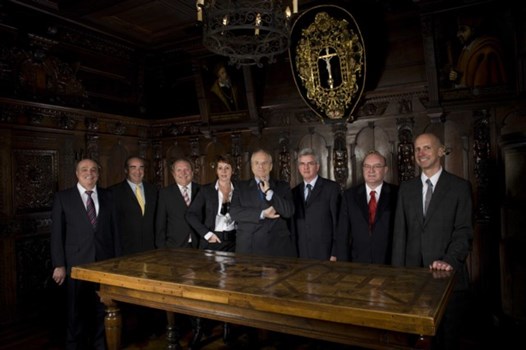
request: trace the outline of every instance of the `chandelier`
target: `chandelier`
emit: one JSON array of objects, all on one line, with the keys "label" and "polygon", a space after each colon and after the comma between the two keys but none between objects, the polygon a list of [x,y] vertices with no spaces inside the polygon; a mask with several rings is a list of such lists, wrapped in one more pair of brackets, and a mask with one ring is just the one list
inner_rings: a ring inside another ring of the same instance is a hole
[{"label": "chandelier", "polygon": [[276,62],[276,56],[288,50],[289,44],[289,24],[292,13],[297,13],[298,7],[298,0],[292,0],[292,12],[289,6],[284,6],[282,0],[197,0],[197,20],[203,24],[203,45],[211,52],[229,58],[229,63],[236,66],[251,65],[256,65],[260,67],[265,63],[272,63]]}]

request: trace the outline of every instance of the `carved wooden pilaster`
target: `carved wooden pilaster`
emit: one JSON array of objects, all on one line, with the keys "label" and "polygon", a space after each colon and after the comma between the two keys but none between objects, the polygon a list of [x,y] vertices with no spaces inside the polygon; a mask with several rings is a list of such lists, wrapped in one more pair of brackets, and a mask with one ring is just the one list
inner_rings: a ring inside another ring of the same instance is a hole
[{"label": "carved wooden pilaster", "polygon": [[234,167],[232,177],[235,181],[240,179],[242,162],[242,156],[241,141],[240,134],[238,133],[232,133],[231,136],[231,152],[232,158],[234,161]]},{"label": "carved wooden pilaster", "polygon": [[334,136],[334,147],[333,151],[334,165],[334,174],[335,180],[340,186],[342,190],[345,188],[349,173],[348,164],[348,154],[346,136],[347,129],[346,125],[342,124],[336,124],[333,130]]},{"label": "carved wooden pilaster", "polygon": [[479,110],[473,112],[473,116],[476,118],[473,129],[474,135],[473,149],[474,167],[474,173],[476,181],[477,201],[475,211],[475,215],[478,221],[487,221],[491,219],[490,210],[489,188],[491,151],[489,118],[490,116],[488,110]]},{"label": "carved wooden pilaster", "polygon": [[289,149],[290,143],[290,138],[288,132],[285,132],[281,134],[279,141],[280,149],[278,158],[279,168],[278,166],[279,174],[279,179],[285,181],[290,182],[291,178],[291,157]]},{"label": "carved wooden pilaster", "polygon": [[398,142],[399,142],[397,151],[398,157],[398,174],[400,183],[413,178],[416,176],[416,171],[414,155],[413,134],[414,121],[413,118],[397,118]]},{"label": "carved wooden pilaster", "polygon": [[152,146],[153,156],[152,154],[153,162],[153,183],[160,189],[163,185],[163,175],[164,171],[162,155],[162,146],[161,141],[157,140],[152,142]]},{"label": "carved wooden pilaster", "polygon": [[194,178],[196,179],[200,179],[201,170],[201,164],[199,148],[199,137],[193,137],[189,139],[190,145],[190,160],[192,163],[194,170]]}]

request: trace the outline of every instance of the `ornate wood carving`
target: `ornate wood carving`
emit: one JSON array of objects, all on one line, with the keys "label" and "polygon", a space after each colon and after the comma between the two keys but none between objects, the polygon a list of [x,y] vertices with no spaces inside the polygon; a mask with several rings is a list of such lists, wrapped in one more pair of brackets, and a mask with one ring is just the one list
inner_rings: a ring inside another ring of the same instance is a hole
[{"label": "ornate wood carving", "polygon": [[242,173],[242,153],[241,138],[239,133],[232,133],[231,136],[231,153],[233,160],[234,158],[235,166],[234,171],[232,175],[233,180],[239,180]]},{"label": "ornate wood carving", "polygon": [[194,171],[194,179],[200,179],[201,171],[201,165],[199,147],[199,137],[192,137],[190,140],[190,154],[189,158],[193,165]]},{"label": "ornate wood carving", "polygon": [[287,132],[283,132],[280,136],[279,142],[280,148],[278,156],[278,161],[279,169],[278,167],[279,175],[279,179],[285,181],[290,182],[291,178],[291,157],[289,149],[290,143],[290,138]]},{"label": "ornate wood carving", "polygon": [[152,142],[153,158],[153,175],[154,173],[153,183],[159,188],[163,187],[164,170],[163,163],[162,150],[162,146],[161,141],[157,140]]},{"label": "ornate wood carving", "polygon": [[345,188],[349,173],[348,164],[348,154],[346,136],[347,129],[346,125],[342,124],[336,124],[333,129],[334,137],[334,147],[333,151],[334,165],[334,171],[335,181],[341,186],[342,190]]},{"label": "ornate wood carving", "polygon": [[414,155],[413,134],[414,120],[411,118],[397,118],[398,140],[399,142],[398,147],[398,161],[397,163],[398,167],[399,183],[413,178],[416,176],[416,171]]},{"label": "ornate wood carving", "polygon": [[22,150],[15,150],[13,158],[13,194],[15,213],[23,213],[45,211],[51,209],[54,193],[58,187],[57,162],[57,156],[56,151]]},{"label": "ornate wood carving", "polygon": [[477,199],[475,213],[477,220],[487,221],[491,219],[490,210],[489,185],[490,172],[491,142],[489,120],[490,116],[488,110],[480,110],[472,112],[475,118],[476,118],[473,129],[474,137],[473,147],[474,169],[477,191]]},{"label": "ornate wood carving", "polygon": [[100,157],[99,152],[99,136],[95,134],[88,134],[86,135],[87,143],[87,152],[86,156],[97,161],[99,161]]}]

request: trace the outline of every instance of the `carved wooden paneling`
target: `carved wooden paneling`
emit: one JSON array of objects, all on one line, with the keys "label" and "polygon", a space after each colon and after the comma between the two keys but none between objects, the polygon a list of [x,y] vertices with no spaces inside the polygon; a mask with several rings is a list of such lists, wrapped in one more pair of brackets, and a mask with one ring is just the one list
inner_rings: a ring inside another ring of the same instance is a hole
[{"label": "carved wooden paneling", "polygon": [[397,156],[398,178],[398,183],[414,178],[416,175],[416,168],[414,154],[413,137],[414,139],[413,130],[414,120],[410,118],[397,118],[398,139]]},{"label": "carved wooden paneling", "polygon": [[53,150],[46,151],[36,150],[14,150],[13,163],[13,177],[14,181],[13,186],[13,197],[15,212],[18,214],[45,211],[51,209],[54,194],[58,187],[58,180],[57,153]]}]

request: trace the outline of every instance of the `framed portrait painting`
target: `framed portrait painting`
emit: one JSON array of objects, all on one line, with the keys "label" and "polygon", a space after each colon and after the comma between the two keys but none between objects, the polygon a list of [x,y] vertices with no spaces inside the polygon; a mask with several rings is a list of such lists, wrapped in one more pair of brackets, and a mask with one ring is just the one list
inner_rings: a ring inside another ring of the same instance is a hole
[{"label": "framed portrait painting", "polygon": [[438,89],[440,98],[444,102],[468,99],[477,99],[481,97],[499,96],[515,92],[514,54],[515,48],[514,36],[509,34],[514,32],[512,10],[491,1],[491,3],[475,4],[465,7],[439,11],[432,17],[434,33]]}]

